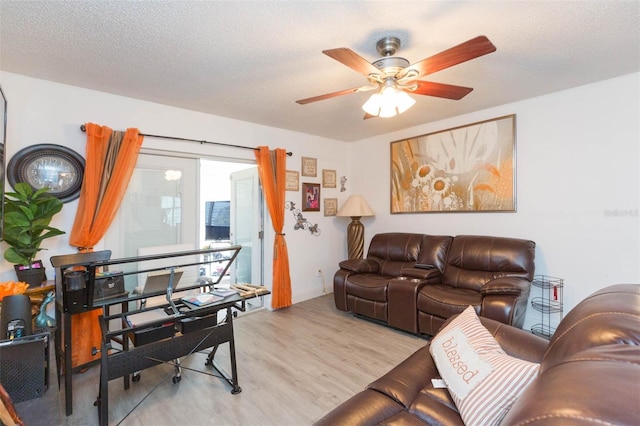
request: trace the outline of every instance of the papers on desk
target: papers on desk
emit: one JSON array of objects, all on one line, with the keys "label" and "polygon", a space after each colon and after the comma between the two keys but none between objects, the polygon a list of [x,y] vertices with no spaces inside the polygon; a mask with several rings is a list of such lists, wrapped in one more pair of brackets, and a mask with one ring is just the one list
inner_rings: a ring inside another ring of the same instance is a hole
[{"label": "papers on desk", "polygon": [[228,288],[215,288],[212,292],[214,295],[222,297],[227,297],[236,294],[238,294],[237,290]]},{"label": "papers on desk", "polygon": [[220,296],[210,293],[203,293],[196,295],[183,297],[181,300],[187,304],[192,305],[196,307],[203,307],[214,303],[218,301],[223,300],[224,297]]},{"label": "papers on desk", "polygon": [[166,320],[170,318],[167,314],[164,309],[154,309],[149,311],[141,312],[126,316],[129,326],[134,327],[138,327],[145,324],[150,323],[155,321]]}]

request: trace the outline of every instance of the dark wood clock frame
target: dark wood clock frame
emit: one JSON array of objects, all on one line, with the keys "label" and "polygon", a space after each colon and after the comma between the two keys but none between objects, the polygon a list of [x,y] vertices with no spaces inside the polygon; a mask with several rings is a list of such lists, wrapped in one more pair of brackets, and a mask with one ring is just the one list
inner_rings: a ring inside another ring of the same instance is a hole
[{"label": "dark wood clock frame", "polygon": [[[75,174],[75,179],[68,183],[64,183],[61,188],[55,187],[50,187],[50,193],[66,203],[79,197],[84,174],[85,161],[83,157],[72,149],[64,146],[52,144],[38,144],[24,148],[16,153],[11,159],[7,167],[7,178],[12,187],[17,183],[22,182],[27,182],[35,191],[41,188],[45,185],[34,185],[33,177],[28,175],[29,166],[35,162],[45,159],[49,159],[53,160],[51,167],[56,167],[55,160],[63,160],[70,165],[72,170],[66,170]],[[62,179],[60,177],[62,170],[59,170],[57,178]],[[49,170],[48,173],[56,173],[55,170]]]}]

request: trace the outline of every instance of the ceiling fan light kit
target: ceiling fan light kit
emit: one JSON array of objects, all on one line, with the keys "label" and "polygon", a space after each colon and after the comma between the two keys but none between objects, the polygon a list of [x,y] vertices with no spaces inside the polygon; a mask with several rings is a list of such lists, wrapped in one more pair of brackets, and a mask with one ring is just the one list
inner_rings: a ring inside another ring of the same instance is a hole
[{"label": "ceiling fan light kit", "polygon": [[495,51],[496,47],[484,36],[479,36],[418,62],[411,64],[407,59],[393,56],[400,47],[400,40],[396,37],[385,37],[377,42],[376,47],[382,58],[370,63],[348,48],[327,49],[323,53],[366,77],[372,86],[343,90],[296,101],[302,105],[343,95],[372,90],[377,91],[361,106],[366,113],[364,118],[377,117],[389,118],[400,114],[412,107],[416,102],[408,93],[457,100],[461,99],[473,90],[472,88],[425,81],[417,79]]},{"label": "ceiling fan light kit", "polygon": [[393,117],[404,112],[414,105],[416,101],[405,92],[397,89],[391,85],[382,88],[379,92],[375,93],[362,105],[362,109],[369,115],[385,118]]}]

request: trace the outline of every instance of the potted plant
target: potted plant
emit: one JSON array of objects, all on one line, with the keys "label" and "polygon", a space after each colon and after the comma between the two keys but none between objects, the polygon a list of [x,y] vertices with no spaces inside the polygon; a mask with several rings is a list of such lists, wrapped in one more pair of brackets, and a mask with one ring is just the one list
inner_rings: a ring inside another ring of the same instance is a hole
[{"label": "potted plant", "polygon": [[60,200],[49,193],[49,188],[43,188],[36,191],[27,183],[21,182],[16,184],[14,188],[15,192],[6,193],[4,199],[4,240],[10,247],[4,252],[4,258],[9,262],[14,263],[18,280],[34,285],[39,285],[46,279],[44,266],[41,261],[36,261],[37,252],[44,250],[41,246],[42,240],[64,234],[64,231],[49,226],[54,215],[61,211],[63,204]]}]

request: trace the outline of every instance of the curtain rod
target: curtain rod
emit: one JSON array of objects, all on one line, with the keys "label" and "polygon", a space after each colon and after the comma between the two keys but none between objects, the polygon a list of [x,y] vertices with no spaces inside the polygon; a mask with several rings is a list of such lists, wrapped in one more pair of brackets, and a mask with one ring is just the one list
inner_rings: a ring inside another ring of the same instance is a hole
[{"label": "curtain rod", "polygon": [[[244,149],[257,150],[257,148],[253,148],[239,145],[228,144],[203,140],[199,140],[186,138],[166,136],[149,134],[139,133],[142,136],[146,137],[150,137],[162,139],[167,139],[184,141],[195,142],[202,144],[208,144],[224,146]],[[85,124],[81,124],[80,128],[82,132],[86,132],[86,128]],[[287,156],[292,156],[292,152],[286,152]]]}]

